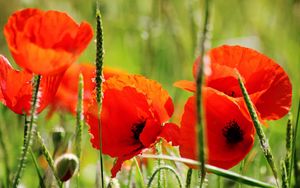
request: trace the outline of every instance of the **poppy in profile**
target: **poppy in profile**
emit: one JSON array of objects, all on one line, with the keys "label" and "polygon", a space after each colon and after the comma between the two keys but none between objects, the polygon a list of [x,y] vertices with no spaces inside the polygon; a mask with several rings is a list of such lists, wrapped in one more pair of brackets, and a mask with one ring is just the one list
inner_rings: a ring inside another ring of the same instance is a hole
[{"label": "poppy in profile", "polygon": [[[237,46],[227,46],[225,45],[211,50],[208,54],[210,61],[211,74],[207,76],[205,86],[210,87],[222,92],[240,102],[243,103],[243,98],[235,71],[236,70],[240,73],[246,88],[259,114],[261,119],[268,120],[275,120],[281,118],[289,112],[292,98],[292,86],[288,76],[285,72],[282,67],[266,56],[254,50],[245,47]],[[180,81],[174,84],[175,86],[194,92],[196,89],[194,82],[186,81]],[[196,70],[201,58],[199,56],[193,65],[193,74],[196,75]]]},{"label": "poppy in profile", "polygon": [[[84,86],[84,94],[83,98],[84,108],[85,110],[88,106],[89,100],[93,97],[93,93],[95,89],[95,81],[94,81],[96,70],[95,66],[91,64],[86,63],[80,64],[74,63],[68,68],[63,77],[57,91],[55,96],[51,102],[51,109],[48,115],[49,117],[55,110],[60,110],[69,112],[76,115],[76,111],[78,96],[78,88],[79,78],[80,72],[83,76]],[[112,76],[121,74],[125,74],[124,72],[110,68],[105,67],[103,70],[104,78],[107,79]]]},{"label": "poppy in profile", "polygon": [[[102,149],[103,153],[118,158],[111,171],[113,178],[120,169],[124,161],[129,159],[140,153],[145,149],[153,146],[158,139],[159,138],[164,138],[168,141],[172,141],[174,145],[178,144],[179,129],[176,124],[166,123],[173,113],[173,104],[172,100],[166,91],[162,88],[160,84],[155,81],[147,79],[141,76],[135,75],[123,75],[119,76],[113,76],[103,83],[103,100],[101,114],[102,138]],[[94,101],[86,112],[86,120],[90,127],[90,132],[92,136],[91,141],[93,147],[99,149],[99,135],[97,113],[97,103]]]},{"label": "poppy in profile", "polygon": [[[250,117],[245,115],[239,104],[230,97],[222,93],[211,88],[205,87],[203,90],[203,98],[205,110],[206,137],[208,149],[207,163],[221,168],[228,169],[239,163],[248,153],[251,149],[254,143],[255,130]],[[184,108],[184,112],[182,116],[180,131],[179,149],[182,157],[198,160],[196,136],[196,109],[195,96],[191,96],[187,101]],[[188,165],[192,168],[196,168],[196,166]]]},{"label": "poppy in profile", "polygon": [[9,19],[4,28],[4,33],[10,50],[14,59],[18,65],[32,73],[44,75],[50,75],[63,73],[77,58],[84,49],[85,49],[92,38],[93,34],[91,26],[85,22],[78,24],[70,17],[66,14],[61,12],[51,10],[47,11],[43,11],[38,9],[29,8],[15,12]]},{"label": "poppy in profile", "polygon": [[[0,55],[0,81],[1,93],[2,95],[0,101],[6,106],[16,113],[19,114],[25,114],[23,113],[29,114],[31,106],[31,100],[33,87],[32,86],[32,81],[34,77],[32,73],[31,73],[26,70],[19,71],[14,69],[13,68],[8,61],[4,56]],[[42,76],[40,86],[39,93],[40,91],[39,103],[37,111],[38,113],[42,111],[49,103],[51,99],[55,94],[62,76],[63,75],[57,75],[53,76]]]}]

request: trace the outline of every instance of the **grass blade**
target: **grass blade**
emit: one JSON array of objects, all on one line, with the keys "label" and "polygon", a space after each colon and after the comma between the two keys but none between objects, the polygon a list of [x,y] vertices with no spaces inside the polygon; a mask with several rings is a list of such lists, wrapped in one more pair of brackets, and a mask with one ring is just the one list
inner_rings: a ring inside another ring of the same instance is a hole
[{"label": "grass blade", "polygon": [[[227,170],[222,169],[211,165],[206,164],[205,167],[206,170],[211,173],[224,177],[233,181],[234,181],[245,184],[246,185],[258,187],[267,188],[275,188],[276,186],[245,176],[243,176],[237,173]],[[164,155],[158,155],[145,154],[138,156],[142,158],[161,159],[175,161],[184,163],[192,165],[196,165],[200,166],[200,163],[197,161],[190,159],[179,157],[181,158],[177,157]]]},{"label": "grass blade", "polygon": [[262,126],[259,121],[258,117],[255,110],[250,98],[239,73],[236,71],[238,78],[239,84],[243,94],[244,100],[247,106],[249,113],[251,117],[256,130],[257,134],[259,138],[260,143],[262,150],[273,173],[274,177],[276,181],[277,186],[279,187],[278,177],[278,173],[277,169],[272,152],[267,139],[263,130]]},{"label": "grass blade", "polygon": [[151,186],[152,181],[153,183],[154,178],[156,175],[157,174],[162,170],[167,170],[173,173],[175,176],[180,188],[184,187],[182,186],[182,182],[179,174],[173,167],[169,166],[162,166],[160,167],[154,171],[154,172],[150,178],[148,183],[147,188],[150,188]]}]

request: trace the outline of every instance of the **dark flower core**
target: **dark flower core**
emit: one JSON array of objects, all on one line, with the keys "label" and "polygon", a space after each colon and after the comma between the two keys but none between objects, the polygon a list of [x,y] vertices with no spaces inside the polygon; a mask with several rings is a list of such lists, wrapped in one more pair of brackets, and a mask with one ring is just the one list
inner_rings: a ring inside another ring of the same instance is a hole
[{"label": "dark flower core", "polygon": [[223,136],[225,137],[228,144],[236,144],[242,141],[243,139],[244,133],[241,129],[237,122],[233,120],[234,121],[229,121],[226,126],[222,129]]},{"label": "dark flower core", "polygon": [[132,129],[131,127],[132,134],[133,132],[133,136],[135,140],[139,140],[139,137],[145,126],[146,122],[146,120],[143,120],[138,123],[133,124]]}]

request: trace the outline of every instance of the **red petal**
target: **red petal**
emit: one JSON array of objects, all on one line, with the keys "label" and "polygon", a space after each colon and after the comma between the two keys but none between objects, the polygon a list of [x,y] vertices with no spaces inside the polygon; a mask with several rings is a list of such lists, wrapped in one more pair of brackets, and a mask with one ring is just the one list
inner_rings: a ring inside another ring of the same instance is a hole
[{"label": "red petal", "polygon": [[177,146],[179,145],[180,137],[180,129],[176,124],[172,123],[166,123],[162,128],[160,135],[160,137],[164,138],[167,142],[171,142],[173,146]]},{"label": "red petal", "polygon": [[180,80],[182,81],[178,81],[173,84],[174,86],[188,91],[195,92],[196,90],[196,86],[195,82],[184,80]]}]

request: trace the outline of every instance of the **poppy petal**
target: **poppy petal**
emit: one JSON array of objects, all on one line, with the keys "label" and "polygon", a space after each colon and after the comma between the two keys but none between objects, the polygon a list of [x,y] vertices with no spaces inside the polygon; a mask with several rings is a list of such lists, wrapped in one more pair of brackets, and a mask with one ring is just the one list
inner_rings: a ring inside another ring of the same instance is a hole
[{"label": "poppy petal", "polygon": [[162,138],[164,138],[167,142],[171,142],[173,146],[177,146],[179,145],[180,135],[180,129],[176,124],[172,123],[166,123],[162,128],[161,132],[159,136]]},{"label": "poppy petal", "polygon": [[196,86],[195,82],[190,81],[186,80],[182,80],[175,82],[173,85],[178,88],[180,88],[191,92],[195,92],[196,90]]},{"label": "poppy petal", "polygon": [[36,9],[25,9],[16,12],[10,17],[4,29],[4,33],[8,43],[9,48],[17,64],[22,67],[36,74],[49,75],[58,74],[64,72],[76,59],[79,55],[87,46],[92,37],[93,34],[91,26],[85,22],[79,25],[72,20],[67,14],[56,11],[43,11]]}]

